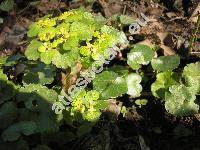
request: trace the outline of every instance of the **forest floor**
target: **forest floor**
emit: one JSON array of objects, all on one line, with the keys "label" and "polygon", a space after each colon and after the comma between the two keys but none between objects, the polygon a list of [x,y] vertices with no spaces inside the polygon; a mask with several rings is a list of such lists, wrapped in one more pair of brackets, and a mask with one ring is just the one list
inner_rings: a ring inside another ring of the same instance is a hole
[{"label": "forest floor", "polygon": [[[138,34],[131,35],[128,30],[129,26],[121,26],[121,24],[114,24],[115,27],[124,31],[131,44],[139,43],[152,44],[157,44],[163,49],[158,52],[162,55],[166,55],[179,54],[181,57],[181,66],[184,66],[188,63],[199,61],[200,49],[200,41],[196,41],[191,48],[189,43],[194,30],[200,10],[200,2],[197,0],[159,0],[99,0],[90,2],[85,0],[75,1],[70,1],[64,0],[59,2],[55,1],[42,0],[39,2],[30,4],[30,0],[28,1],[16,0],[13,10],[8,13],[6,12],[0,12],[0,16],[5,20],[0,26],[0,56],[17,54],[17,52],[24,53],[25,50],[28,43],[26,34],[28,27],[32,22],[45,15],[51,13],[55,13],[55,14],[76,8],[82,7],[94,13],[101,13],[104,17],[109,18],[116,14],[121,15],[127,15],[134,19],[141,18],[141,13],[145,14],[150,20],[146,26],[142,27]],[[200,150],[200,113],[192,117],[175,117],[167,113],[161,104],[154,99],[152,95],[147,95],[150,91],[150,85],[144,85],[145,89],[143,93],[145,99],[148,97],[149,101],[147,105],[140,108],[134,108],[127,114],[125,118],[120,115],[116,120],[110,120],[106,117],[101,119],[95,126],[92,133],[68,144],[68,146],[59,149],[68,149],[85,150],[89,149],[94,145],[105,145],[105,147],[112,147],[112,149],[127,150],[150,150]],[[126,106],[130,105],[130,101],[127,101],[127,97],[123,97]],[[152,82],[155,81],[155,77],[150,76]],[[112,19],[109,24],[113,25]],[[200,37],[200,33],[197,33],[198,38]],[[53,150],[56,146],[52,145]],[[145,73],[149,73],[147,69]]]}]

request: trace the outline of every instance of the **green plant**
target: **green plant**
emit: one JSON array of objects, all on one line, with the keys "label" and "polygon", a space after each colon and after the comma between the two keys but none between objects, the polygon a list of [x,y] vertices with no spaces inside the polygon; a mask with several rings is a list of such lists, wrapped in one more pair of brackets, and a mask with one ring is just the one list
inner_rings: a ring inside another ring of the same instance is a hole
[{"label": "green plant", "polygon": [[[71,69],[71,74],[75,68],[76,70],[76,64],[81,62],[82,70],[89,68],[93,62],[99,59],[98,56],[101,55],[106,58],[108,58],[107,50],[117,44],[128,44],[124,33],[117,30],[109,26],[105,25],[105,19],[100,17],[95,17],[91,14],[80,9],[66,12],[57,17],[46,16],[31,25],[27,34],[30,40],[30,42],[25,52],[25,57],[19,53],[15,55],[7,57],[0,57],[0,113],[0,121],[5,122],[0,125],[2,132],[1,136],[4,141],[14,142],[26,136],[30,136],[36,134],[45,135],[48,133],[58,133],[59,127],[66,123],[77,128],[77,135],[81,135],[90,129],[92,124],[98,120],[103,110],[105,110],[108,104],[106,100],[110,98],[109,91],[107,98],[102,99],[101,92],[98,92],[94,89],[88,88],[87,90],[83,90],[73,98],[73,101],[69,107],[65,109],[61,115],[56,115],[52,109],[52,105],[60,100],[58,98],[60,91],[62,91],[61,82],[56,82],[60,74],[60,68],[65,69]],[[72,139],[76,137],[76,135],[70,132],[69,132]],[[126,86],[126,79],[123,78],[124,85]],[[119,96],[117,92],[113,96]],[[125,90],[122,94],[126,93]]]},{"label": "green plant", "polygon": [[200,63],[198,62],[196,63],[192,63],[187,65],[184,69],[181,77],[180,77],[175,73],[171,71],[161,73],[157,74],[157,78],[155,82],[152,84],[151,88],[153,95],[157,97],[162,99],[164,101],[166,110],[170,113],[177,116],[185,116],[192,115],[196,113],[198,113],[199,107],[199,106],[196,101],[196,97],[199,93],[200,85]]},{"label": "green plant", "polygon": [[72,106],[69,108],[70,114],[73,118],[75,118],[80,114],[83,119],[89,121],[94,121],[98,120],[101,114],[101,111],[99,110],[104,110],[107,106],[107,102],[102,100],[99,100],[99,92],[92,90],[87,92],[84,90],[82,90],[74,99],[72,103]]},{"label": "green plant", "polygon": [[60,68],[71,68],[75,67],[78,62],[82,64],[83,68],[87,68],[96,60],[98,60],[100,55],[106,57],[106,51],[111,47],[118,43],[122,44],[127,42],[124,34],[109,26],[105,25],[104,20],[100,19],[99,21],[99,17],[94,17],[91,13],[80,10],[72,10],[64,13],[57,17],[51,17],[51,15],[45,17],[36,22],[31,25],[27,34],[31,41],[24,55],[30,60],[37,60],[39,59],[46,64],[53,64]]}]

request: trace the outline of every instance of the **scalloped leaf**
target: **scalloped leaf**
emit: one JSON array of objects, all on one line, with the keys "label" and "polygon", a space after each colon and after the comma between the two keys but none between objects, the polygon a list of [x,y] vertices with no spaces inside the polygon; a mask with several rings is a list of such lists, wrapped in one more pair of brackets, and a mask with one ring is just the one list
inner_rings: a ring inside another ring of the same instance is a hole
[{"label": "scalloped leaf", "polygon": [[156,75],[156,80],[151,86],[151,90],[153,95],[158,98],[163,98],[164,100],[165,96],[165,92],[167,92],[169,87],[173,85],[178,84],[178,76],[171,71],[166,71],[168,72],[163,72]]},{"label": "scalloped leaf", "polygon": [[137,44],[133,46],[135,47],[131,49],[130,53],[128,53],[127,57],[128,61],[127,62],[130,67],[135,70],[139,69],[142,66],[140,65],[145,65],[149,64],[149,63],[152,59],[154,55],[154,52],[149,46],[140,44]]},{"label": "scalloped leaf", "polygon": [[2,129],[10,125],[14,120],[17,116],[17,108],[15,104],[13,103],[15,102],[6,102],[8,103],[4,103],[0,108],[0,120],[1,124],[0,125],[0,129]]},{"label": "scalloped leaf", "polygon": [[198,62],[189,64],[185,67],[184,68],[183,73],[183,77],[184,77],[186,82],[186,86],[190,87],[194,90],[193,91],[195,94],[200,93],[200,62]]},{"label": "scalloped leaf", "polygon": [[161,72],[168,71],[172,70],[178,67],[180,63],[180,57],[177,55],[172,55],[168,56],[161,56],[157,58],[152,60],[151,63],[152,66],[154,70]]},{"label": "scalloped leaf", "polygon": [[35,64],[29,64],[28,67],[25,72],[26,72],[23,77],[23,83],[28,84],[40,84],[44,85],[47,84],[51,84],[53,82],[55,74],[55,67],[54,67],[50,65],[46,65],[42,63],[37,63]]},{"label": "scalloped leaf", "polygon": [[2,132],[2,136],[1,134],[3,140],[6,141],[16,141],[21,135],[22,134],[27,136],[35,133],[36,129],[36,124],[32,121],[23,121],[16,123],[12,125]]},{"label": "scalloped leaf", "polygon": [[25,56],[30,60],[36,60],[40,58],[40,52],[39,54],[38,49],[42,44],[43,43],[35,39],[31,41],[27,48],[25,52]]},{"label": "scalloped leaf", "polygon": [[193,93],[191,89],[183,85],[173,85],[173,86],[169,88],[169,92],[166,93],[165,98],[165,109],[170,113],[177,116],[186,116],[193,115],[197,113],[198,113],[199,107],[194,101],[195,101],[196,97]]},{"label": "scalloped leaf", "polygon": [[16,92],[16,88],[14,84],[10,81],[7,80],[7,76],[4,74],[3,73],[3,72],[0,68],[0,104],[1,104],[5,101],[9,100],[15,96]]},{"label": "scalloped leaf", "polygon": [[[51,110],[51,103],[52,105],[55,101],[56,102],[58,95],[55,91],[44,86],[37,84],[28,84],[30,85],[25,85],[25,86],[20,88],[19,91],[19,93],[17,95],[17,100],[20,101],[24,101],[27,108],[31,110],[38,110],[42,112],[45,112]],[[37,104],[34,104],[35,103]]]},{"label": "scalloped leaf", "polygon": [[125,79],[121,77],[117,77],[115,80],[111,81],[110,81],[109,85],[102,93],[102,98],[106,99],[113,98],[120,96],[126,93],[128,89],[127,88],[127,84]]},{"label": "scalloped leaf", "polygon": [[19,54],[13,55],[7,58],[5,64],[3,65],[8,66],[12,66],[17,64],[20,59],[24,57],[24,56],[18,53]]},{"label": "scalloped leaf", "polygon": [[121,96],[121,95],[126,93],[127,91],[127,87],[126,80],[123,78],[118,76],[118,74],[114,72],[110,71],[105,71],[100,74],[96,76],[96,77],[93,81],[93,83],[94,89],[101,92],[101,95],[103,99],[108,99],[112,97],[116,97]]},{"label": "scalloped leaf", "polygon": [[142,85],[141,87],[140,83],[142,79],[143,78],[139,75],[135,73],[133,73],[129,74],[126,78],[126,82],[128,87],[127,94],[131,95],[129,96],[136,98],[134,97],[139,97],[142,90]]},{"label": "scalloped leaf", "polygon": [[14,0],[5,0],[1,2],[0,5],[0,10],[8,12],[12,9],[14,4]]},{"label": "scalloped leaf", "polygon": [[55,91],[44,86],[35,84],[31,84],[29,85],[25,85],[25,86],[20,88],[17,96],[17,100],[19,101],[23,101],[25,105],[26,108],[32,111],[37,112],[39,113],[37,114],[36,112],[36,116],[33,116],[32,120],[36,123],[37,127],[36,131],[39,132],[43,132],[58,131],[58,124],[57,122],[55,113],[51,110],[53,103],[55,103],[57,101],[58,95]]},{"label": "scalloped leaf", "polygon": [[135,22],[135,18],[134,20],[131,16],[125,15],[120,15],[119,18],[121,23],[125,25],[129,25]]}]

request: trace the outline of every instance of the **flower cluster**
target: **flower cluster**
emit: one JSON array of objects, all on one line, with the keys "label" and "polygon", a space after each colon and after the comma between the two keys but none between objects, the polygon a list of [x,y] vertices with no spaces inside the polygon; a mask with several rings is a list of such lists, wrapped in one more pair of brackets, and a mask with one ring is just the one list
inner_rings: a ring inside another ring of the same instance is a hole
[{"label": "flower cluster", "polygon": [[65,12],[59,16],[53,17],[50,15],[45,17],[34,23],[30,26],[27,34],[32,40],[26,50],[25,54],[29,60],[37,60],[39,59],[46,64],[50,64],[51,63],[55,65],[59,68],[66,68],[75,66],[77,62],[81,63],[84,68],[88,68],[94,60],[98,60],[100,55],[104,55],[106,50],[112,47],[118,43],[123,42],[124,33],[120,32],[112,27],[105,25],[105,21],[104,18],[99,19],[88,12],[78,9]]},{"label": "flower cluster", "polygon": [[81,114],[81,116],[85,119],[83,120],[93,121],[97,120],[100,116],[101,114],[100,110],[98,106],[100,103],[100,105],[103,104],[104,101],[102,100],[97,100],[99,99],[99,95],[100,93],[94,90],[89,91],[87,92],[84,90],[82,90],[75,98],[72,103],[69,111],[71,116],[76,116],[77,114]]}]

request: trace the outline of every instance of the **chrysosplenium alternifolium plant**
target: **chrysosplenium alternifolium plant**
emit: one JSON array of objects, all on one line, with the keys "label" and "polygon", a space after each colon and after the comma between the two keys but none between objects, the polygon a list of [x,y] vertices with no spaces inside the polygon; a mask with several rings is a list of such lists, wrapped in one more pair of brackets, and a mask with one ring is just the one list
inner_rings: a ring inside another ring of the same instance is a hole
[{"label": "chrysosplenium alternifolium plant", "polygon": [[77,10],[73,10],[63,13],[59,16],[55,17],[47,16],[32,24],[29,29],[28,33],[28,37],[32,39],[25,53],[25,54],[29,60],[37,60],[39,59],[46,64],[53,64],[59,68],[73,68],[78,61],[82,64],[83,68],[88,68],[94,60],[98,60],[100,55],[106,57],[106,51],[118,43],[127,43],[127,40],[123,32],[119,32],[119,31],[109,26],[105,25],[105,18],[98,16],[97,18],[90,13],[79,9]]},{"label": "chrysosplenium alternifolium plant", "polygon": [[[108,54],[108,50],[118,44],[124,46],[128,44],[125,34],[110,26],[105,25],[106,21],[103,17],[97,16],[93,16],[92,14],[81,9],[77,9],[62,13],[60,16],[54,17],[50,15],[43,18],[32,24],[29,28],[27,35],[31,40],[25,52],[26,57],[30,60],[39,60],[47,65],[52,64],[59,68],[71,68],[71,73],[76,68],[76,63],[81,63],[82,69],[87,69],[92,66],[93,62],[99,60],[101,55],[105,59],[109,58]],[[100,107],[105,106],[102,99],[101,104],[97,103],[97,96],[93,98],[93,94],[97,95],[101,93],[95,91],[85,91],[74,98],[68,111],[70,115],[75,117],[78,112],[84,119],[89,121],[96,120],[100,115]],[[84,96],[83,93],[88,93]]]}]

